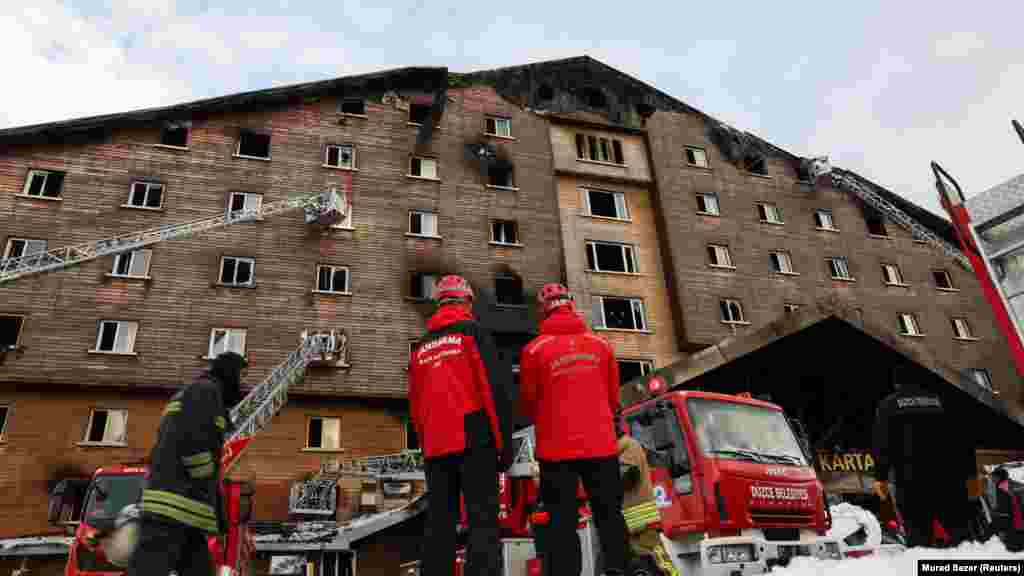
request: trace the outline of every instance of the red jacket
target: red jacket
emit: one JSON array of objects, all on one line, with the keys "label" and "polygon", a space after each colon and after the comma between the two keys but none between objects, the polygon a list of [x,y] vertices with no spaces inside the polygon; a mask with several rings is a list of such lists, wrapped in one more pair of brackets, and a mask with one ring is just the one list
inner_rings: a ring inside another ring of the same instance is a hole
[{"label": "red jacket", "polygon": [[417,344],[410,357],[409,374],[409,393],[411,417],[421,442],[424,457],[428,458],[463,452],[469,447],[490,444],[490,437],[500,454],[506,441],[511,441],[513,421],[509,393],[512,374],[498,369],[496,350],[491,333],[476,322],[470,313],[456,306],[444,306],[427,321],[428,333]]},{"label": "red jacket", "polygon": [[620,402],[619,373],[612,347],[604,340],[589,331],[582,317],[566,308],[556,311],[540,324],[540,334],[523,349],[520,361],[520,403],[523,415],[534,422],[536,438],[536,458],[549,461],[617,456],[617,438],[614,426],[614,414]]}]

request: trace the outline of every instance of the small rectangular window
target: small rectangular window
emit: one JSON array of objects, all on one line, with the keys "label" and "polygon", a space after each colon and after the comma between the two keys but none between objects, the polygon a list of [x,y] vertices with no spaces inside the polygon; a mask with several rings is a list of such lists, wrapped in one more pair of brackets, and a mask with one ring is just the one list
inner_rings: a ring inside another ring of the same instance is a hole
[{"label": "small rectangular window", "polygon": [[952,318],[951,321],[955,338],[960,339],[975,339],[967,318]]},{"label": "small rectangular window", "polygon": [[351,145],[327,145],[325,148],[325,155],[324,162],[326,166],[351,169],[355,167],[355,148]]},{"label": "small rectangular window", "polygon": [[337,450],[341,448],[340,439],[340,418],[316,417],[310,417],[308,424],[307,444],[306,448],[316,449]]},{"label": "small rectangular window", "polygon": [[619,383],[620,387],[625,385],[634,379],[650,374],[652,370],[652,362],[647,360],[617,360],[617,364],[619,369]]},{"label": "small rectangular window", "polygon": [[349,98],[341,100],[341,112],[344,114],[361,116],[366,115],[365,102],[363,99]]},{"label": "small rectangular window", "polygon": [[705,149],[697,147],[686,147],[685,151],[687,163],[692,166],[707,168],[708,164],[707,157]]},{"label": "small rectangular window", "polygon": [[590,271],[636,273],[637,269],[633,245],[613,243],[589,241],[586,243],[588,268]]},{"label": "small rectangular window", "polygon": [[511,120],[507,118],[493,117],[487,117],[485,121],[485,131],[487,134],[505,137],[511,137]]},{"label": "small rectangular window", "polygon": [[700,214],[716,216],[720,214],[717,195],[710,193],[701,193],[696,195],[697,203],[697,212]]},{"label": "small rectangular window", "polygon": [[612,297],[606,296],[594,296],[593,325],[599,328],[642,331],[646,330],[647,325],[643,301],[635,298]]},{"label": "small rectangular window", "polygon": [[615,163],[621,165],[625,164],[623,151],[621,142],[618,140],[612,140],[613,152],[613,159]]},{"label": "small rectangular window", "polygon": [[10,411],[9,407],[5,405],[0,405],[0,441],[6,440],[8,416]]},{"label": "small rectangular window", "polygon": [[793,268],[790,254],[786,252],[773,251],[769,253],[772,270],[777,273],[784,274],[794,274],[794,270]]},{"label": "small rectangular window", "polygon": [[933,270],[932,275],[936,288],[948,290],[954,289],[949,273],[945,270]]},{"label": "small rectangular window", "polygon": [[495,289],[496,303],[502,305],[508,305],[519,306],[525,304],[522,281],[518,276],[510,275],[499,275],[495,277]]},{"label": "small rectangular window", "polygon": [[584,135],[580,134],[576,134],[575,139],[576,139],[577,157],[579,159],[583,159],[587,158],[587,147]]},{"label": "small rectangular window", "polygon": [[830,273],[832,278],[835,279],[851,280],[852,278],[846,258],[828,258],[827,262],[829,266]]},{"label": "small rectangular window", "polygon": [[317,265],[317,291],[321,292],[340,293],[349,293],[349,271],[347,267],[323,265]]},{"label": "small rectangular window", "polygon": [[432,297],[434,285],[437,279],[436,275],[416,272],[411,275],[410,297],[415,299],[422,300],[430,299]]},{"label": "small rectangular window", "polygon": [[834,223],[832,212],[827,210],[817,210],[815,213],[815,224],[818,229],[827,230],[837,230]]},{"label": "small rectangular window", "polygon": [[731,260],[731,254],[727,245],[709,244],[707,247],[710,265],[718,267],[722,267],[735,268]]},{"label": "small rectangular window", "polygon": [[188,147],[189,128],[186,126],[174,125],[176,126],[166,126],[161,129],[160,144],[167,146],[171,146],[183,148]]},{"label": "small rectangular window", "polygon": [[134,321],[102,320],[99,325],[95,347],[95,351],[122,354],[130,354],[134,352],[134,345],[137,333],[138,323]]},{"label": "small rectangular window", "polygon": [[431,115],[431,104],[413,103],[410,105],[409,122],[415,124],[422,124],[430,119]]},{"label": "small rectangular window", "polygon": [[163,184],[156,182],[136,181],[131,184],[130,195],[127,205],[136,208],[147,208],[156,209],[161,207],[162,203],[164,188]]},{"label": "small rectangular window", "polygon": [[597,190],[588,190],[586,195],[588,215],[625,220],[629,220],[629,213],[626,204],[624,194],[619,192],[609,192]]},{"label": "small rectangular window", "polygon": [[47,252],[47,241],[43,240],[16,238],[9,238],[5,247],[4,258],[19,258]]},{"label": "small rectangular window", "polygon": [[978,368],[968,369],[971,377],[979,386],[991,391],[993,388],[990,372],[986,369]]},{"label": "small rectangular window", "polygon": [[238,146],[236,153],[238,156],[265,159],[270,159],[270,148],[271,138],[270,134],[262,134],[246,130],[242,130],[239,137]]},{"label": "small rectangular window", "polygon": [[900,332],[903,335],[922,335],[917,318],[914,314],[903,313],[898,316]]},{"label": "small rectangular window", "polygon": [[494,220],[491,224],[491,242],[502,244],[518,244],[519,242],[517,222],[506,220]]},{"label": "small rectangular window", "polygon": [[881,215],[873,214],[865,217],[867,227],[870,235],[877,236],[888,236],[883,217]]},{"label": "small rectangular window", "polygon": [[229,257],[223,257],[221,263],[220,283],[227,286],[251,286],[254,282],[254,270],[255,260],[251,258]]},{"label": "small rectangular window", "polygon": [[437,163],[435,159],[412,156],[410,162],[410,175],[423,178],[437,179]]},{"label": "small rectangular window", "polygon": [[599,158],[598,147],[598,139],[594,136],[587,136],[588,143],[589,159],[593,160],[597,160]]},{"label": "small rectangular window", "polygon": [[63,183],[65,176],[64,172],[45,170],[30,170],[23,191],[24,195],[42,198],[60,198],[62,193]]},{"label": "small rectangular window", "polygon": [[724,323],[745,323],[745,318],[743,312],[742,304],[738,300],[730,299],[721,299],[720,304],[721,321]]},{"label": "small rectangular window", "polygon": [[882,267],[883,275],[885,283],[889,285],[902,285],[904,284],[901,272],[898,266],[894,264],[883,264]]},{"label": "small rectangular window", "polygon": [[93,409],[91,412],[84,440],[89,443],[126,444],[126,428],[127,412],[123,410]]},{"label": "small rectangular window", "polygon": [[228,211],[233,213],[245,210],[246,212],[258,210],[262,207],[262,194],[242,192],[231,192],[229,199],[229,204]]},{"label": "small rectangular window", "polygon": [[138,277],[143,278],[148,277],[152,251],[148,249],[141,249],[115,255],[111,275],[125,277]]},{"label": "small rectangular window", "polygon": [[488,166],[487,172],[488,174],[488,184],[492,186],[511,188],[515,187],[514,178],[514,170],[511,164],[498,164]]},{"label": "small rectangular window", "polygon": [[419,211],[409,211],[409,233],[415,235],[421,236],[438,237],[437,214],[429,212]]},{"label": "small rectangular window", "polygon": [[770,203],[758,203],[757,206],[761,222],[780,224],[783,223],[782,214],[781,210],[774,204]]},{"label": "small rectangular window", "polygon": [[211,330],[208,352],[208,358],[215,358],[222,353],[230,351],[245,356],[247,330],[243,329],[235,328],[216,328]]},{"label": "small rectangular window", "polygon": [[24,323],[24,317],[15,315],[0,315],[0,351],[7,351],[16,349],[20,343],[20,338]]}]

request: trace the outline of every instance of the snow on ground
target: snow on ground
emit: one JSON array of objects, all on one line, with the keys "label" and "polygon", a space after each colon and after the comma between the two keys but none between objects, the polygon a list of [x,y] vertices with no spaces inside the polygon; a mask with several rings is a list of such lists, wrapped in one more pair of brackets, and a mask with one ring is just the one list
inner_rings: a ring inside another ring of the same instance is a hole
[{"label": "snow on ground", "polygon": [[856,531],[860,526],[864,527],[868,537],[866,544],[873,547],[881,544],[881,527],[877,518],[868,510],[846,502],[843,502],[829,507],[832,517],[832,528],[828,531],[828,536],[842,539]]},{"label": "snow on ground", "polygon": [[984,560],[1017,559],[1024,560],[1024,553],[1009,553],[998,538],[994,537],[985,543],[966,543],[955,549],[912,548],[901,554],[893,556],[856,558],[839,561],[810,559],[804,557],[794,558],[788,567],[775,567],[770,574],[781,576],[812,576],[825,575],[850,576],[854,575],[877,576],[905,576],[917,573],[917,561],[921,559],[971,559]]}]

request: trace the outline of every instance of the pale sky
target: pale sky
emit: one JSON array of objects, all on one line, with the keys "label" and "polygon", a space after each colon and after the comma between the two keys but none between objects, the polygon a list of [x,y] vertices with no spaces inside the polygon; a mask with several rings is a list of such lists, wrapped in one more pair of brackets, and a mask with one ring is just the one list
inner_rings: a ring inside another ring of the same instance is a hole
[{"label": "pale sky", "polygon": [[0,128],[150,107],[274,86],[407,66],[445,66],[463,72],[583,55],[592,56],[730,124],[801,156],[828,155],[834,164],[855,171],[941,215],[928,163],[937,159],[960,183],[968,197],[1024,172],[1024,147],[1010,127],[1011,117],[1024,121],[1024,3],[1015,1],[863,0],[856,2],[666,2],[470,2],[451,8],[436,2],[397,3],[374,0],[217,2],[213,0],[3,0],[0,4],[0,39],[5,85],[0,92]]}]

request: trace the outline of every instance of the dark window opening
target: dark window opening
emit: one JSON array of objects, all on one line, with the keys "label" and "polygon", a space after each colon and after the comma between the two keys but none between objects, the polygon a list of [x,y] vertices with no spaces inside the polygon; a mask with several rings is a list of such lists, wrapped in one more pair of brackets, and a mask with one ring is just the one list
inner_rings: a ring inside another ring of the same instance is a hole
[{"label": "dark window opening", "polygon": [[597,271],[608,271],[630,273],[636,273],[636,266],[632,246],[620,244],[596,242],[588,243],[587,257],[589,269]]},{"label": "dark window opening", "polygon": [[607,105],[607,99],[605,95],[601,90],[592,87],[584,88],[583,95],[583,99],[587,106],[594,108],[605,108]]},{"label": "dark window opening", "polygon": [[517,224],[515,221],[499,220],[492,221],[492,237],[490,241],[505,244],[518,244]]},{"label": "dark window opening", "polygon": [[366,115],[365,106],[365,101],[362,99],[344,99],[341,104],[341,112],[345,114],[362,115]]},{"label": "dark window opening", "polygon": [[646,325],[642,301],[637,299],[606,297],[599,297],[598,300],[600,317],[603,318],[603,324],[597,324],[605,328],[632,330],[646,330]]},{"label": "dark window opening", "polygon": [[598,139],[593,136],[588,136],[589,152],[589,159],[595,160],[599,158],[598,149]]},{"label": "dark window opening", "polygon": [[409,122],[417,124],[422,124],[428,121],[431,116],[431,106],[427,104],[414,104],[416,103],[410,105],[410,109]]},{"label": "dark window opening", "polygon": [[92,417],[90,427],[87,438],[87,442],[103,442],[108,414],[106,410],[95,410]]},{"label": "dark window opening", "polygon": [[493,186],[508,187],[514,187],[513,168],[511,165],[492,165],[488,167],[488,183]]},{"label": "dark window opening", "polygon": [[583,159],[587,158],[587,148],[584,136],[580,134],[576,134],[577,157]]},{"label": "dark window opening", "polygon": [[743,322],[744,320],[742,308],[739,302],[732,300],[722,300],[720,303],[720,309],[723,322]]},{"label": "dark window opening", "polygon": [[0,351],[10,350],[15,348],[18,344],[23,324],[23,318],[19,316],[0,316]]},{"label": "dark window opening", "polygon": [[588,190],[588,197],[589,211],[590,215],[610,218],[623,219],[627,219],[628,215],[625,208],[625,203],[624,196],[620,193],[615,193],[593,190]]},{"label": "dark window opening", "polygon": [[133,182],[130,201],[130,205],[136,207],[157,208],[161,207],[162,199],[163,185],[158,183],[150,182]]},{"label": "dark window opening", "polygon": [[312,448],[320,448],[322,445],[323,420],[319,418],[311,418],[309,421],[307,441],[307,447]]},{"label": "dark window opening", "polygon": [[496,302],[501,305],[521,305],[525,304],[525,300],[523,292],[523,285],[522,281],[519,277],[512,275],[503,275],[495,277],[495,286]]},{"label": "dark window opening", "polygon": [[6,422],[8,415],[9,408],[6,406],[0,406],[0,439],[4,438],[6,434]]},{"label": "dark window opening", "polygon": [[325,292],[336,292],[343,293],[348,292],[348,271],[345,267],[322,266],[318,266],[318,291]]},{"label": "dark window opening", "polygon": [[26,193],[30,196],[36,196],[48,198],[58,198],[61,194],[62,186],[65,175],[63,172],[45,171],[37,171],[30,172],[30,180]]},{"label": "dark window opening", "polygon": [[537,91],[537,96],[539,100],[544,101],[548,101],[554,99],[554,91],[553,87],[547,84],[542,84]]},{"label": "dark window opening", "polygon": [[869,234],[877,236],[887,236],[887,233],[883,217],[876,214],[866,216],[865,218]]},{"label": "dark window opening", "polygon": [[160,143],[167,146],[186,147],[188,146],[188,142],[189,128],[182,126],[169,127],[169,126],[162,129],[161,134]]},{"label": "dark window opening", "polygon": [[949,274],[944,270],[933,270],[932,273],[936,287],[946,289],[951,289],[953,288]]},{"label": "dark window opening", "polygon": [[115,348],[116,338],[118,330],[118,322],[102,322],[100,341],[98,346],[98,350],[105,351],[113,351]]},{"label": "dark window opening", "polygon": [[251,284],[253,275],[254,261],[250,259],[227,257],[222,260],[221,283],[227,285],[246,285]]},{"label": "dark window opening", "polygon": [[624,386],[633,379],[648,375],[651,371],[651,363],[646,361],[620,360],[617,361],[620,377],[620,386]]},{"label": "dark window opening", "polygon": [[756,157],[749,157],[744,160],[745,169],[749,172],[760,175],[767,175],[767,166],[764,157],[758,156]]},{"label": "dark window opening", "polygon": [[238,155],[259,158],[270,158],[270,146],[271,136],[268,134],[263,134],[247,131],[242,131],[240,135]]},{"label": "dark window opening", "polygon": [[431,274],[417,272],[410,275],[410,297],[417,299],[427,299],[431,298],[435,281],[435,276]]},{"label": "dark window opening", "polygon": [[612,141],[614,157],[614,162],[617,164],[624,164],[624,157],[621,142],[618,140],[614,140]]}]

